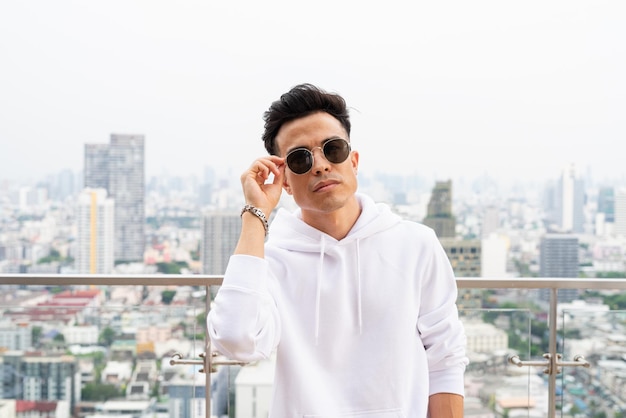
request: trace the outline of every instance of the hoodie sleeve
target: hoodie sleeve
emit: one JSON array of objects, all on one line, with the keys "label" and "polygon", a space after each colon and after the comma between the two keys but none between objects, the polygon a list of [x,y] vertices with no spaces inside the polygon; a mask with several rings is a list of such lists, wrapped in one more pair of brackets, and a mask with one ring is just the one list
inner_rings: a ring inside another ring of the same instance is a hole
[{"label": "hoodie sleeve", "polygon": [[223,355],[230,359],[247,362],[269,358],[273,350],[277,345],[280,335],[280,324],[275,303],[268,291],[269,271],[267,262],[263,259],[256,257],[244,255],[232,255],[228,264],[222,285],[219,289],[213,305],[207,317],[207,328],[210,340],[214,348]]},{"label": "hoodie sleeve", "polygon": [[418,321],[418,330],[425,348],[429,367],[430,395],[445,392],[464,395],[464,375],[465,367],[468,363],[465,350],[466,346],[466,338],[463,326],[458,317],[458,312],[456,304],[457,292],[456,282],[451,265],[443,248],[433,233],[433,248],[431,260],[426,262],[421,297],[421,306]]}]

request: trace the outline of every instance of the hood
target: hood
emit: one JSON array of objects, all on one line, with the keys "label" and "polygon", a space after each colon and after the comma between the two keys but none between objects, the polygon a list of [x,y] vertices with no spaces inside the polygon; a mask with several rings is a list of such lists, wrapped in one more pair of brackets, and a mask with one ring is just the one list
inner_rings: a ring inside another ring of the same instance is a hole
[{"label": "hood", "polygon": [[320,312],[322,303],[321,296],[321,286],[324,279],[323,274],[324,258],[325,254],[338,246],[352,246],[356,266],[355,271],[357,310],[359,333],[362,333],[362,317],[361,266],[359,241],[384,231],[401,222],[401,218],[392,212],[386,204],[376,203],[369,197],[361,194],[356,195],[362,210],[361,215],[346,237],[338,240],[310,226],[303,221],[300,208],[292,212],[280,208],[272,223],[267,245],[291,251],[314,253],[319,254],[316,279],[315,321],[314,330],[316,344],[319,336]]}]

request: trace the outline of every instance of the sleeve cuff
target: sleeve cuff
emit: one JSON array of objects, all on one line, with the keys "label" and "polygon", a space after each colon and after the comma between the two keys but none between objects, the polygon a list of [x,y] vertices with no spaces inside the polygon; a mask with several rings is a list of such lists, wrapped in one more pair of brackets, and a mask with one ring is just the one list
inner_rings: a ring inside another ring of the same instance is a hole
[{"label": "sleeve cuff", "polygon": [[230,257],[224,276],[223,287],[235,287],[247,289],[256,292],[264,292],[266,288],[268,266],[266,260],[258,257],[238,254]]}]

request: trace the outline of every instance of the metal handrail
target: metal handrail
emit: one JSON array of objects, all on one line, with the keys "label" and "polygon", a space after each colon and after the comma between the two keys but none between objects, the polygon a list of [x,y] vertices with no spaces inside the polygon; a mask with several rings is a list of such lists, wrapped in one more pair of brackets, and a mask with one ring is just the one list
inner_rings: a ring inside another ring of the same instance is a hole
[{"label": "metal handrail", "polygon": [[[0,285],[123,285],[137,285],[160,286],[178,285],[201,286],[221,285],[223,275],[168,274],[102,274],[98,275],[78,274],[0,274]],[[626,279],[563,278],[511,278],[505,279],[491,278],[457,277],[457,287],[462,288],[487,289],[620,289],[626,289]]]},{"label": "metal handrail", "polygon": [[[626,279],[562,278],[511,278],[507,279],[487,278],[457,277],[457,285],[459,289],[550,289],[549,336],[549,353],[544,354],[545,361],[523,361],[517,356],[510,357],[509,362],[519,367],[530,366],[546,366],[545,372],[549,375],[549,405],[548,418],[554,418],[556,413],[555,397],[556,389],[556,374],[560,372],[560,366],[578,366],[587,367],[591,365],[581,356],[576,356],[571,362],[561,361],[561,354],[556,353],[557,329],[556,325],[558,300],[557,293],[559,289],[615,289],[626,290]],[[210,286],[221,286],[223,279],[223,275],[157,274],[128,274],[92,275],[70,274],[0,274],[0,285],[109,285],[114,286],[135,285],[158,286],[206,286],[206,311],[210,310]],[[211,415],[210,389],[211,383],[211,373],[217,364],[242,364],[231,360],[214,361],[215,354],[211,350],[210,340],[206,338],[205,342],[206,352],[199,355],[203,360],[184,360],[178,353],[171,360],[172,364],[192,364],[203,365],[202,372],[207,371],[205,393],[207,405],[207,418]]]}]

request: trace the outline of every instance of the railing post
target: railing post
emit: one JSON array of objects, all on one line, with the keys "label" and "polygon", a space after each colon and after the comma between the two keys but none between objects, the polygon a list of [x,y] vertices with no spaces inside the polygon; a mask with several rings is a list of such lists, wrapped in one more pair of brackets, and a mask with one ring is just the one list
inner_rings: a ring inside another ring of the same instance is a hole
[{"label": "railing post", "polygon": [[548,418],[554,418],[556,415],[556,375],[558,372],[556,346],[556,341],[557,333],[556,329],[557,319],[557,306],[558,300],[556,288],[551,288],[549,314],[549,349],[550,373],[548,377],[549,387],[549,405]]},{"label": "railing post", "polygon": [[510,357],[509,362],[519,367],[528,366],[545,366],[544,373],[548,375],[549,393],[548,418],[555,418],[556,414],[556,375],[561,372],[561,366],[585,367],[591,367],[582,355],[576,355],[572,362],[561,362],[562,355],[556,352],[557,330],[557,308],[558,300],[557,287],[551,288],[548,323],[549,331],[549,352],[544,354],[545,361],[521,361],[517,355]]},{"label": "railing post", "polygon": [[[206,418],[211,418],[212,414],[211,413],[211,381],[212,365],[211,344],[208,332],[206,328],[206,316],[205,319],[205,355],[204,359],[205,365],[205,398]],[[211,286],[207,284],[205,295],[205,310],[207,317],[209,313],[211,305]]]}]

